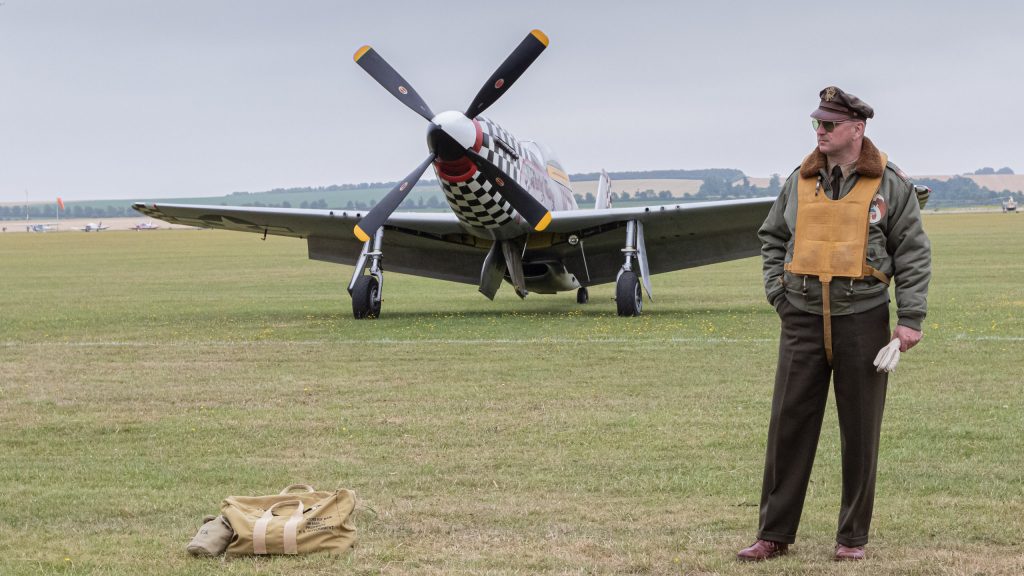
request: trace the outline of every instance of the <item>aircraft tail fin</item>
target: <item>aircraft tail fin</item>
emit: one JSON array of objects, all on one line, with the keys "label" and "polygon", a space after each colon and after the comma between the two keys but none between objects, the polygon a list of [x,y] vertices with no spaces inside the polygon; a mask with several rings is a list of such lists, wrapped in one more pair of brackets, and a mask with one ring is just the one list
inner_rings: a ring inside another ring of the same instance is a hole
[{"label": "aircraft tail fin", "polygon": [[595,209],[611,208],[610,188],[610,179],[606,172],[602,169],[601,174],[599,178],[596,197]]}]

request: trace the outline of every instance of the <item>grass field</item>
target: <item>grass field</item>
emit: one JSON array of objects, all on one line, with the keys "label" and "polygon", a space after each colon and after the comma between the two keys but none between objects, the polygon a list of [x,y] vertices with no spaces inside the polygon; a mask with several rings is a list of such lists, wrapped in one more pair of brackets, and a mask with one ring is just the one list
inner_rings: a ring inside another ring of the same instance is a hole
[{"label": "grass field", "polygon": [[[345,289],[351,269],[307,260],[302,241],[213,231],[162,230],[149,233],[3,235],[0,246],[0,574],[1024,574],[1024,408],[1020,377],[1024,360],[1024,218],[1003,214],[927,215],[936,261],[924,342],[905,357],[890,384],[869,560],[841,566],[830,561],[839,502],[839,441],[834,406],[828,412],[797,544],[790,556],[764,565],[739,565],[732,556],[754,538],[776,348],[777,318],[763,299],[757,258],[654,277],[655,301],[639,319],[616,318],[611,285],[591,289],[591,305],[577,306],[573,293],[517,300],[506,285],[492,303],[467,286],[389,274],[381,320],[354,321]],[[224,560],[194,560],[183,551],[205,514],[215,512],[225,495],[272,493],[293,481],[357,491],[360,544],[349,556]]]}]

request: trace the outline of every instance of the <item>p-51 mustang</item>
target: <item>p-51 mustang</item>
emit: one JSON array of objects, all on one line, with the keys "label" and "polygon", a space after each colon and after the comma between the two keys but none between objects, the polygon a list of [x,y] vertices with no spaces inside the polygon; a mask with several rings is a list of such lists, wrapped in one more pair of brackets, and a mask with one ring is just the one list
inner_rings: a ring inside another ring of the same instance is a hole
[{"label": "p-51 mustang", "polygon": [[[606,177],[601,180],[595,209],[578,208],[565,170],[549,149],[537,143],[518,139],[491,120],[480,115],[506,92],[548,45],[548,39],[539,29],[531,32],[489,78],[465,112],[447,111],[435,115],[416,91],[370,45],[358,49],[353,59],[398,100],[430,122],[427,131],[428,157],[369,211],[286,209],[135,203],[132,208],[148,216],[179,224],[306,238],[309,258],[355,266],[348,288],[355,318],[376,318],[381,312],[384,262],[398,272],[477,285],[480,292],[492,300],[504,280],[523,298],[530,292],[549,293],[576,290],[578,303],[587,303],[589,286],[615,281],[618,315],[639,316],[643,305],[642,285],[651,299],[650,275],[755,255],[761,247],[755,233],[775,199],[765,198],[629,208],[608,208]],[[431,164],[452,213],[420,213],[395,211]]]}]

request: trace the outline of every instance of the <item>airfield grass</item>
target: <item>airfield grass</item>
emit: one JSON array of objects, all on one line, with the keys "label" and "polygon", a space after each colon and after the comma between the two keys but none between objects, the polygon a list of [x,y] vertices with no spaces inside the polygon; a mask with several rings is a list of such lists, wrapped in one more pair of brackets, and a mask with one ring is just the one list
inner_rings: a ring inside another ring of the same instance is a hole
[{"label": "airfield grass", "polygon": [[[516,299],[506,285],[492,303],[469,286],[388,274],[383,315],[378,321],[354,321],[344,289],[352,269],[308,260],[302,241],[223,232],[186,230],[0,235],[0,574],[1024,574],[1024,402],[1020,391],[1024,342],[1024,266],[1014,250],[1024,236],[1024,217],[998,214],[927,215],[935,262],[925,340],[907,356],[890,380],[875,511],[867,562],[841,565],[831,561],[840,493],[839,435],[831,400],[797,543],[788,557],[754,566],[737,564],[733,554],[754,539],[777,342],[778,318],[763,299],[758,258],[653,277],[656,300],[639,319],[616,318],[610,285],[592,288],[590,305],[578,306],[572,293]],[[226,560],[190,558],[183,549],[202,521],[228,495],[268,494],[295,481],[357,491],[359,544],[349,555]]]}]

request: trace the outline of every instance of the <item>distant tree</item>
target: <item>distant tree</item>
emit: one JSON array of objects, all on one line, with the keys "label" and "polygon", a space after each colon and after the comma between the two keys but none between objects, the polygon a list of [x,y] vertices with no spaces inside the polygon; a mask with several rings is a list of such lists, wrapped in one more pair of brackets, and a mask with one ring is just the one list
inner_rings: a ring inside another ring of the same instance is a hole
[{"label": "distant tree", "polygon": [[777,173],[773,173],[770,179],[767,190],[770,195],[778,195],[781,190],[781,176]]},{"label": "distant tree", "polygon": [[705,178],[697,194],[698,197],[704,199],[717,199],[728,195],[731,187],[729,181],[723,178],[716,176]]},{"label": "distant tree", "polygon": [[281,207],[284,208],[290,208],[292,207],[290,202],[286,201],[284,201],[281,203]]},{"label": "distant tree", "polygon": [[668,200],[672,198],[672,195],[670,191],[666,190],[661,190],[663,191],[658,192],[658,198],[664,200]]},{"label": "distant tree", "polygon": [[300,208],[304,209],[308,209],[309,207],[309,202],[304,200],[300,204]]},{"label": "distant tree", "polygon": [[998,174],[1002,174],[1011,175],[1015,174],[1013,170],[1008,167],[1004,167],[995,172]]},{"label": "distant tree", "polygon": [[990,175],[995,174],[995,170],[990,167],[984,167],[979,169],[974,172],[975,175]]}]

